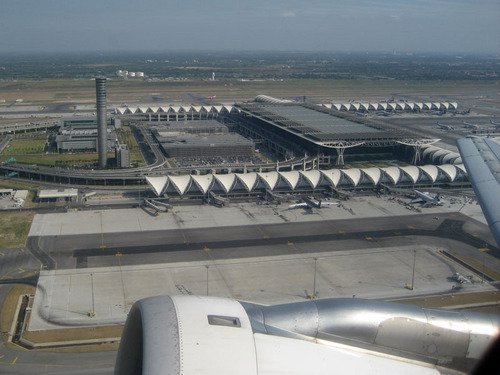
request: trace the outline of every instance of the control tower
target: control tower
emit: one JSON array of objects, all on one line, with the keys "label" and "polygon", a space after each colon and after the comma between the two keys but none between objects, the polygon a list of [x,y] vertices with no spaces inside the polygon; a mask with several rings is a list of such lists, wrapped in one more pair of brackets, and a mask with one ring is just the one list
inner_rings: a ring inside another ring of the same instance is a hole
[{"label": "control tower", "polygon": [[107,165],[107,129],[106,106],[106,82],[107,78],[103,76],[98,76],[95,78],[96,86],[96,111],[97,117],[98,139],[98,147],[97,147],[99,159],[99,168],[105,169]]}]

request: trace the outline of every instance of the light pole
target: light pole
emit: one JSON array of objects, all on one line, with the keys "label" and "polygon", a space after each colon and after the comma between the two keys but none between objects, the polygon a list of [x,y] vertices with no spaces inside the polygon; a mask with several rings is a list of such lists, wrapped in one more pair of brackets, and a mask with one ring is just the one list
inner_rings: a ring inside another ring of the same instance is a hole
[{"label": "light pole", "polygon": [[413,250],[414,255],[413,260],[412,278],[411,282],[411,286],[410,290],[413,290],[414,288],[414,279],[415,273],[416,257],[416,250]]},{"label": "light pole", "polygon": [[489,250],[488,246],[486,243],[484,247],[479,249],[480,253],[481,251],[483,255],[482,260],[482,268],[481,283],[484,283],[485,275],[485,260],[486,252],[490,251]]},{"label": "light pole", "polygon": [[209,265],[205,265],[206,269],[206,294],[208,297],[209,293]]},{"label": "light pole", "polygon": [[314,258],[314,270],[313,287],[313,292],[312,299],[315,299],[316,297],[316,285],[317,267],[317,258]]},{"label": "light pole", "polygon": [[93,279],[93,273],[90,273],[91,283],[91,288],[92,302],[92,306],[91,310],[89,314],[90,317],[94,317],[95,315],[95,305],[94,296]]}]

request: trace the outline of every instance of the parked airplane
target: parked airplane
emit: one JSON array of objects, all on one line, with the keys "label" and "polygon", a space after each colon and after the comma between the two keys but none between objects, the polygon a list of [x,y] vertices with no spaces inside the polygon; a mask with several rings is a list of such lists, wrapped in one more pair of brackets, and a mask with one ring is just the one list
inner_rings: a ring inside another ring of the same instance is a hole
[{"label": "parked airplane", "polygon": [[438,205],[443,205],[443,203],[440,199],[439,195],[437,193],[433,198],[430,194],[418,191],[419,190],[414,190],[415,195],[415,199],[414,199],[409,203],[421,203],[422,207],[426,207]]},{"label": "parked airplane", "polygon": [[443,124],[439,122],[437,122],[438,129],[439,128],[443,130],[454,130],[454,127],[450,125]]},{"label": "parked airplane", "polygon": [[326,206],[338,205],[338,203],[326,202],[321,201],[316,199],[312,197],[304,197],[302,198],[303,202],[301,203],[289,205],[288,209],[294,209],[298,208],[311,209],[315,208],[320,209]]},{"label": "parked airplane", "polygon": [[467,283],[471,283],[471,280],[466,277],[465,277],[459,273],[454,273],[451,278],[451,280],[456,282],[460,284]]},{"label": "parked airplane", "polygon": [[477,130],[479,129],[479,126],[475,124],[470,123],[463,121],[463,127],[468,129]]}]

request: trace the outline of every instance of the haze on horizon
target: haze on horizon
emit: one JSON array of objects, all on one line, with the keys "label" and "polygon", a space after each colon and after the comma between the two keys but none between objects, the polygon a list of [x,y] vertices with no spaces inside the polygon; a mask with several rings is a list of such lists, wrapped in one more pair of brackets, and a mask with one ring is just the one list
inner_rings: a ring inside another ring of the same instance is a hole
[{"label": "haze on horizon", "polygon": [[325,0],[255,0],[251,1],[237,0],[176,0],[88,0],[84,1],[62,0],[2,0],[0,16],[0,52],[70,52],[93,51],[111,52],[116,51],[218,50],[339,51],[398,51],[481,54],[500,55],[500,2],[496,0],[378,0],[337,1]]}]

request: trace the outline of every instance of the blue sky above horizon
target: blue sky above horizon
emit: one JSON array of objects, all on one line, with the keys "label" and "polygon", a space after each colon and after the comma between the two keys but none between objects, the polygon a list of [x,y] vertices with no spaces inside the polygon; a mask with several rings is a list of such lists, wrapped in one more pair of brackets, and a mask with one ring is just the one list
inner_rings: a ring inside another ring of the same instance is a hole
[{"label": "blue sky above horizon", "polygon": [[307,1],[289,0],[214,0],[210,1],[192,0],[84,0],[0,0],[0,52],[46,52],[172,50],[236,50],[371,51],[454,52],[500,54],[500,0],[356,0],[311,0]]}]

